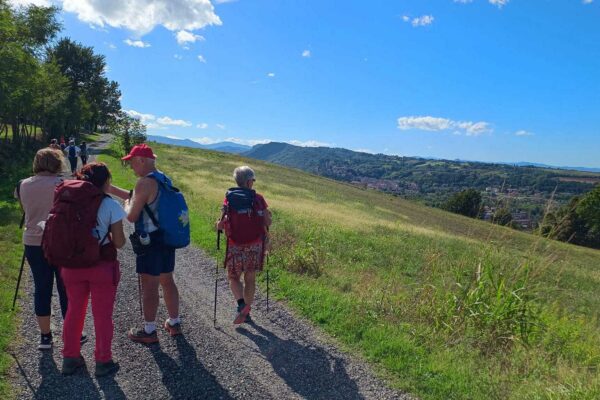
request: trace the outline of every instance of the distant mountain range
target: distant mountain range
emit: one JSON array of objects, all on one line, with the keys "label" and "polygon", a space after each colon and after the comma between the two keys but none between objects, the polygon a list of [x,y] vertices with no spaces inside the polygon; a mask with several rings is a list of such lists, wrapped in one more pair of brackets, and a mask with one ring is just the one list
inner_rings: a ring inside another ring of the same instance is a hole
[{"label": "distant mountain range", "polygon": [[147,135],[147,140],[159,143],[185,147],[198,148],[238,154],[251,150],[250,146],[243,145],[227,141],[204,145],[188,139],[178,139],[155,135]]},{"label": "distant mountain range", "polygon": [[[303,149],[303,147],[296,146],[285,143],[276,142],[272,142],[265,144],[260,144],[253,147],[232,142],[225,141],[206,145],[187,139],[178,139],[155,135],[147,135],[148,140],[165,144],[195,148],[199,148],[238,154],[242,154],[251,158],[255,158],[263,160],[277,162],[268,158],[277,154],[277,158],[284,156],[285,152],[294,148]],[[528,162],[520,162],[514,163],[508,162],[490,163],[491,164],[502,164],[523,167],[534,167],[550,169],[557,169],[577,171],[596,173],[600,173],[600,168],[563,166],[554,166],[545,164]],[[316,147],[311,149],[329,149],[346,154],[359,153],[379,157],[398,157],[396,156],[388,156],[381,154],[373,154],[357,152],[350,150],[339,148]],[[455,160],[456,162],[469,163],[481,163],[477,161]],[[409,157],[416,159],[426,159],[418,157]],[[429,158],[432,160],[441,160],[436,158]],[[284,161],[280,164],[286,164]]]}]

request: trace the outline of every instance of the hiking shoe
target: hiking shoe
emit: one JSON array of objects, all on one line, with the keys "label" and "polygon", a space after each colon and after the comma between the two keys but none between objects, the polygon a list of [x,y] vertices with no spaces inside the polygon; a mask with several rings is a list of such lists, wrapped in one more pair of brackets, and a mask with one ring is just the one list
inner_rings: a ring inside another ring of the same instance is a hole
[{"label": "hiking shoe", "polygon": [[236,324],[240,324],[244,322],[249,314],[251,309],[250,305],[245,305],[238,313],[233,323]]},{"label": "hiking shoe", "polygon": [[156,330],[149,334],[142,328],[136,331],[135,328],[131,328],[128,333],[128,336],[132,341],[147,344],[158,343],[158,338]]},{"label": "hiking shoe", "polygon": [[95,376],[97,377],[101,377],[106,376],[114,372],[118,371],[119,367],[119,365],[112,360],[105,362],[96,362],[95,371]]},{"label": "hiking shoe", "polygon": [[52,335],[53,334],[46,334],[48,335],[41,334],[40,341],[38,345],[38,349],[41,350],[47,350],[52,349],[53,342]]},{"label": "hiking shoe", "polygon": [[76,372],[77,369],[85,365],[85,362],[82,356],[78,356],[80,357],[66,357],[63,359],[62,372],[63,375],[71,375]]},{"label": "hiking shoe", "polygon": [[182,334],[181,325],[180,323],[176,323],[175,325],[170,325],[167,318],[164,324],[164,328],[169,332],[170,336],[175,336],[180,335]]}]

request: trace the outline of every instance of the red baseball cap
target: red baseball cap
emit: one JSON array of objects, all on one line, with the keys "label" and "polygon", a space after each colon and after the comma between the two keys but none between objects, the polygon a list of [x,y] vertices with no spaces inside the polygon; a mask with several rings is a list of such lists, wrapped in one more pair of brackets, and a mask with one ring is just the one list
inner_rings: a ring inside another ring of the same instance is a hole
[{"label": "red baseball cap", "polygon": [[120,158],[123,160],[128,160],[132,158],[133,157],[143,157],[147,158],[156,159],[156,156],[148,145],[144,144],[138,144],[140,145],[135,145],[127,156]]}]

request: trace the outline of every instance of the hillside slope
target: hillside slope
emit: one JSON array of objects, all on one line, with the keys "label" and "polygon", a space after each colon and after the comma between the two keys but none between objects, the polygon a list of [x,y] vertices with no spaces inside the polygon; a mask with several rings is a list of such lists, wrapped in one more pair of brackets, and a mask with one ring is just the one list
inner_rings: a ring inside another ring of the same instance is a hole
[{"label": "hillside slope", "polygon": [[469,188],[475,188],[483,194],[484,205],[492,208],[499,207],[508,207],[512,212],[525,211],[528,219],[536,223],[540,222],[548,201],[552,199],[560,205],[567,203],[573,196],[585,193],[593,189],[594,185],[600,183],[600,174],[587,172],[490,163],[428,159],[364,153],[340,148],[318,147],[301,147],[283,143],[268,143],[255,146],[242,155],[271,162],[342,181],[349,182],[367,188],[375,189],[422,201],[428,205],[439,206],[454,193]]},{"label": "hillside slope", "polygon": [[[250,164],[257,173],[256,189],[263,193],[274,213],[272,233],[273,248],[270,263],[273,292],[352,350],[358,351],[378,366],[394,385],[425,398],[593,398],[600,393],[600,330],[597,323],[600,309],[600,252],[551,241],[447,213],[395,197],[259,161],[222,153],[157,145],[159,167],[169,173],[187,196],[192,213],[193,240],[209,251],[214,248],[214,226],[225,190],[232,185],[231,173],[237,165]],[[106,157],[107,161],[118,174],[126,174],[116,157]]]}]

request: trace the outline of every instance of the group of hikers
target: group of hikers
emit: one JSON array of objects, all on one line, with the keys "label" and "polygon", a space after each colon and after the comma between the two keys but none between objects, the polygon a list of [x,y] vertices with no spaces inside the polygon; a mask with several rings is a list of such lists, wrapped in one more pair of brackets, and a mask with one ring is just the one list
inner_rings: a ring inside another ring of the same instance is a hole
[{"label": "group of hikers", "polygon": [[68,146],[65,142],[64,137],[61,137],[60,144],[56,138],[51,139],[49,146],[50,148],[63,151],[67,158],[69,162],[72,177],[77,172],[78,158],[81,158],[82,167],[86,165],[89,155],[87,145],[85,141],[82,141],[79,146],[77,146],[74,138],[72,136],[69,140]]},{"label": "group of hikers", "polygon": [[[131,341],[148,344],[158,342],[156,315],[159,304],[159,286],[162,290],[168,316],[162,326],[171,337],[182,334],[178,289],[173,276],[175,265],[175,249],[189,245],[190,232],[188,210],[183,196],[167,176],[156,168],[156,156],[148,145],[135,145],[122,160],[127,161],[138,179],[134,189],[128,190],[113,185],[108,167],[102,162],[87,163],[70,179],[63,179],[61,175],[64,158],[62,151],[52,146],[37,151],[33,163],[33,176],[18,183],[15,194],[23,208],[25,230],[23,235],[24,253],[32,272],[34,284],[34,309],[41,334],[38,349],[52,349],[53,341],[50,325],[52,292],[55,280],[63,319],[62,373],[69,376],[85,364],[80,350],[87,337],[83,330],[88,301],[90,297],[95,333],[95,376],[105,376],[119,369],[112,356],[113,322],[112,316],[121,273],[116,251],[126,244],[123,219],[134,224],[134,231],[129,237],[136,256],[136,271],[141,283],[143,326],[127,331]],[[255,173],[249,166],[241,166],[234,170],[233,176],[237,186],[228,190],[224,200],[221,218],[216,223],[216,229],[225,231],[227,238],[227,250],[224,262],[231,290],[236,301],[235,324],[249,322],[255,291],[255,274],[262,269],[271,214],[263,197],[254,191]],[[112,197],[123,200],[123,206]]]}]

